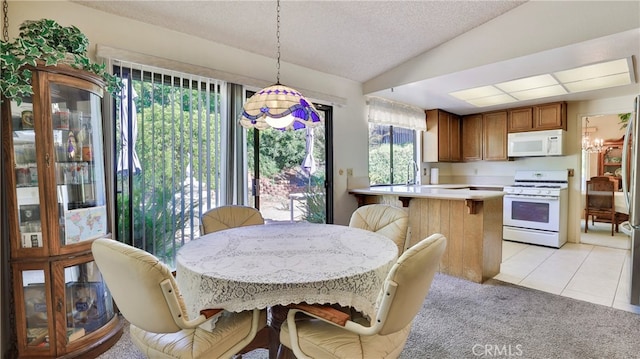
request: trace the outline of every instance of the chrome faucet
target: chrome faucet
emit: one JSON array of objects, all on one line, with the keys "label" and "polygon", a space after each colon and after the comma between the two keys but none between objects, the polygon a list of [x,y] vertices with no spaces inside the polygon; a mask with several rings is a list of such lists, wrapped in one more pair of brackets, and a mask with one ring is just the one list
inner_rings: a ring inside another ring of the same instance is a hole
[{"label": "chrome faucet", "polygon": [[[412,160],[408,163],[407,168],[407,185],[414,185],[418,183],[416,181],[417,177],[417,173],[419,172],[419,168],[417,162],[414,160]],[[410,175],[411,171],[413,171],[413,175],[411,177]]]}]

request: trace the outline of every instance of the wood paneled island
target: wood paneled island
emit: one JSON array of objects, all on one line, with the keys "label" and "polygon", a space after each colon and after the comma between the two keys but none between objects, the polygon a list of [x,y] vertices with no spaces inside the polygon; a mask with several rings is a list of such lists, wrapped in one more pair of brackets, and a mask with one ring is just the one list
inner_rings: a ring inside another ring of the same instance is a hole
[{"label": "wood paneled island", "polygon": [[400,204],[408,209],[409,217],[409,245],[413,245],[433,233],[441,233],[447,237],[447,247],[440,264],[439,272],[480,283],[499,274],[502,255],[502,228],[503,192],[499,190],[490,190],[487,186],[477,187],[462,185],[441,186],[383,186],[349,190],[357,197],[359,205],[377,203]]}]

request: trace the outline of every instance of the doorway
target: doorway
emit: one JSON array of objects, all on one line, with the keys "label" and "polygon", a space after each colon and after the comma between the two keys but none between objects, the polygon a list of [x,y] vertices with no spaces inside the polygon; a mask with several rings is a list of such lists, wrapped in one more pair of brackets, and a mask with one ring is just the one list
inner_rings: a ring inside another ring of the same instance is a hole
[{"label": "doorway", "polygon": [[322,126],[294,131],[283,131],[275,129],[260,130],[249,129],[247,133],[248,185],[249,205],[259,209],[267,222],[294,222],[305,221],[315,223],[333,223],[332,118],[332,106],[314,104],[324,122]]},{"label": "doorway", "polygon": [[[582,201],[579,209],[582,213],[578,217],[580,221],[580,243],[623,249],[630,249],[630,238],[621,232],[617,232],[611,237],[610,224],[597,223],[593,225],[590,221],[588,233],[584,232],[585,221],[584,214],[584,202],[586,181],[595,176],[611,176],[619,179],[618,183],[622,183],[621,172],[621,161],[620,148],[626,129],[621,122],[618,114],[609,114],[605,115],[582,116],[582,134],[581,139],[582,143],[581,194]],[[617,201],[622,197],[617,197]]]}]

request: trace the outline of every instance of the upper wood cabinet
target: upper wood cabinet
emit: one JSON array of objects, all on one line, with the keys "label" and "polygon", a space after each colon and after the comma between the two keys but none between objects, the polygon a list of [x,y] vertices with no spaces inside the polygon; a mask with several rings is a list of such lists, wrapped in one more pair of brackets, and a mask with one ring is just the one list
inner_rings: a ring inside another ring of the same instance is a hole
[{"label": "upper wood cabinet", "polygon": [[482,132],[483,128],[483,114],[475,114],[462,117],[462,144],[463,161],[477,161],[483,159],[482,151],[483,145],[483,136]]},{"label": "upper wood cabinet", "polygon": [[507,110],[508,114],[508,132],[520,132],[555,129],[567,129],[566,113],[567,107],[565,102],[552,103],[520,108],[516,108]]},{"label": "upper wood cabinet", "polygon": [[463,159],[465,161],[492,160],[492,161],[507,160],[507,111],[504,111],[490,113],[469,115],[462,118]]},{"label": "upper wood cabinet", "polygon": [[461,120],[459,116],[441,110],[435,109],[426,111],[427,130],[424,135],[423,148],[423,160],[426,162],[456,162],[461,161],[462,157],[461,138]]},{"label": "upper wood cabinet", "polygon": [[482,133],[483,139],[483,160],[507,160],[507,119],[508,115],[506,111],[498,111],[500,112],[484,113],[483,116],[483,129]]}]

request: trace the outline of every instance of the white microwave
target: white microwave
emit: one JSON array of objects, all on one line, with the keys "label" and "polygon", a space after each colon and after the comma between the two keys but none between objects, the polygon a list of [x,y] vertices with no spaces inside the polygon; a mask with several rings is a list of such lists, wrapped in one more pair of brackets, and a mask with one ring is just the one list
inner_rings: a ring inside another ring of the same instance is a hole
[{"label": "white microwave", "polygon": [[508,133],[508,157],[555,156],[564,155],[564,139],[565,131],[560,129],[555,130],[533,131],[528,132]]}]

